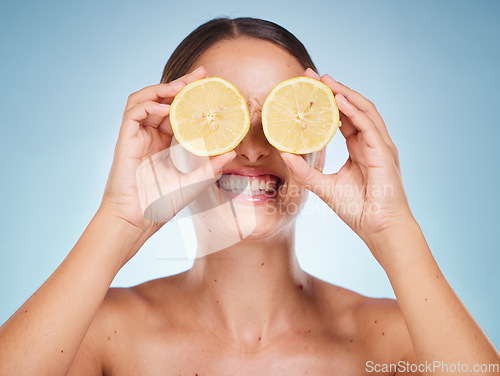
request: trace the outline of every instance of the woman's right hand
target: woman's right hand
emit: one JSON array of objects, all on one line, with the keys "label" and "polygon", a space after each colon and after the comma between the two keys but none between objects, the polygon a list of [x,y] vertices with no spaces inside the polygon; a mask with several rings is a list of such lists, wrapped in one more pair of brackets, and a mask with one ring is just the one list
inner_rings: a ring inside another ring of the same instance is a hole
[{"label": "woman's right hand", "polygon": [[[140,204],[137,180],[136,176],[137,170],[143,161],[169,148],[172,140],[173,134],[168,117],[171,102],[183,87],[190,82],[204,78],[207,70],[200,68],[168,84],[159,84],[147,87],[130,95],[127,102],[110,172],[105,189],[101,205],[99,209],[118,219],[126,222],[132,231],[136,231],[144,241],[156,232],[165,222],[159,223],[151,221],[145,218]],[[235,155],[233,151],[225,154],[207,159],[206,163],[189,175],[197,175],[198,181],[206,175],[207,180],[217,174]],[[179,180],[179,173],[176,169],[169,168],[167,177],[161,177],[171,180]],[[189,203],[183,201],[180,205],[184,206]],[[187,177],[182,173],[183,178]]]}]

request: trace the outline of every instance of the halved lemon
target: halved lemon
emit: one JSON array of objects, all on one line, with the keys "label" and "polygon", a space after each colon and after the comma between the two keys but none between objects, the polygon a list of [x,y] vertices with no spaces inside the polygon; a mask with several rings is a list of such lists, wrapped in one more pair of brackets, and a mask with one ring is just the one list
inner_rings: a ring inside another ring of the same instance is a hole
[{"label": "halved lemon", "polygon": [[170,108],[170,120],[174,134],[178,142],[186,149],[194,154],[201,156],[210,156],[225,153],[235,148],[241,141],[248,131],[250,124],[250,117],[248,108],[245,100],[237,88],[229,82],[221,78],[211,77],[192,82],[185,86],[175,97]]},{"label": "halved lemon", "polygon": [[338,108],[333,94],[330,88],[320,81],[307,77],[297,77],[280,82],[272,89],[263,106],[262,113],[263,130],[269,142],[279,150],[296,154],[305,154],[321,150],[331,139],[340,125]]}]

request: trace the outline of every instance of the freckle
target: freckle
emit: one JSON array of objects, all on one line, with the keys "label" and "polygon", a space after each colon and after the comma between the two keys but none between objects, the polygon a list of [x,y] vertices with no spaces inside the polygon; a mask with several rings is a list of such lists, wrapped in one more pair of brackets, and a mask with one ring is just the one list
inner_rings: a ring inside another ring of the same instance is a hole
[{"label": "freckle", "polygon": [[217,282],[217,279],[214,279],[214,282]]},{"label": "freckle", "polygon": [[377,323],[379,321],[375,320],[374,323]]},{"label": "freckle", "polygon": [[216,303],[218,304],[219,302],[217,299]]},{"label": "freckle", "polygon": [[351,339],[350,342],[353,342],[353,339]]},{"label": "freckle", "polygon": [[61,350],[61,353],[63,353],[63,350]]},{"label": "freckle", "polygon": [[25,310],[24,313],[27,313],[29,311]]},{"label": "freckle", "polygon": [[308,333],[311,333],[311,330],[308,330]]},{"label": "freckle", "polygon": [[115,329],[114,333],[116,334],[117,332]]},{"label": "freckle", "polygon": [[262,263],[261,266],[264,266],[264,263]]},{"label": "freckle", "polygon": [[259,337],[258,340],[261,341],[261,337]]},{"label": "freckle", "polygon": [[110,337],[108,335],[107,339],[110,340]]},{"label": "freckle", "polygon": [[384,331],[383,333],[382,331],[382,335],[385,335]]},{"label": "freckle", "polygon": [[425,298],[425,302],[426,301],[429,299]]},{"label": "freckle", "polygon": [[436,278],[439,278],[439,275],[436,275]]},{"label": "freckle", "polygon": [[212,232],[210,231],[212,230],[208,229],[209,232]]}]

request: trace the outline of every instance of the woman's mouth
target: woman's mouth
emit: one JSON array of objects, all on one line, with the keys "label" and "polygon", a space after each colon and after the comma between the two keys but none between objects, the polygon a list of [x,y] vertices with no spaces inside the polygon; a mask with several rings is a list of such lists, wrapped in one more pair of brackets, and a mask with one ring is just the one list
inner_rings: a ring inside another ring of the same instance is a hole
[{"label": "woman's mouth", "polygon": [[252,203],[261,202],[265,202],[271,199],[275,199],[277,192],[283,181],[278,176],[271,174],[263,174],[251,176],[245,174],[231,173],[226,173],[217,181],[217,185],[222,194],[229,199],[235,199],[239,201],[251,201]]}]

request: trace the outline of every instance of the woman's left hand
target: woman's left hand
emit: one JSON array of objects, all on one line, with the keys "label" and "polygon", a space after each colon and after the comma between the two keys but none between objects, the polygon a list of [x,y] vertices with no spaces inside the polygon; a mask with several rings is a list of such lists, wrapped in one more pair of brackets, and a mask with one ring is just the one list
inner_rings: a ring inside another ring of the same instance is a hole
[{"label": "woman's left hand", "polygon": [[384,122],[374,104],[357,92],[338,82],[327,75],[320,77],[310,69],[305,74],[320,80],[330,87],[335,96],[340,112],[341,125],[340,129],[346,141],[349,157],[339,172],[327,175],[308,165],[304,159],[294,154],[282,153],[283,158],[292,172],[294,179],[316,194],[338,214],[340,218],[356,232],[366,243],[380,263],[383,256],[374,251],[375,245],[391,230],[395,229],[399,226],[414,222],[406,197],[403,186],[397,149],[390,137]]}]

